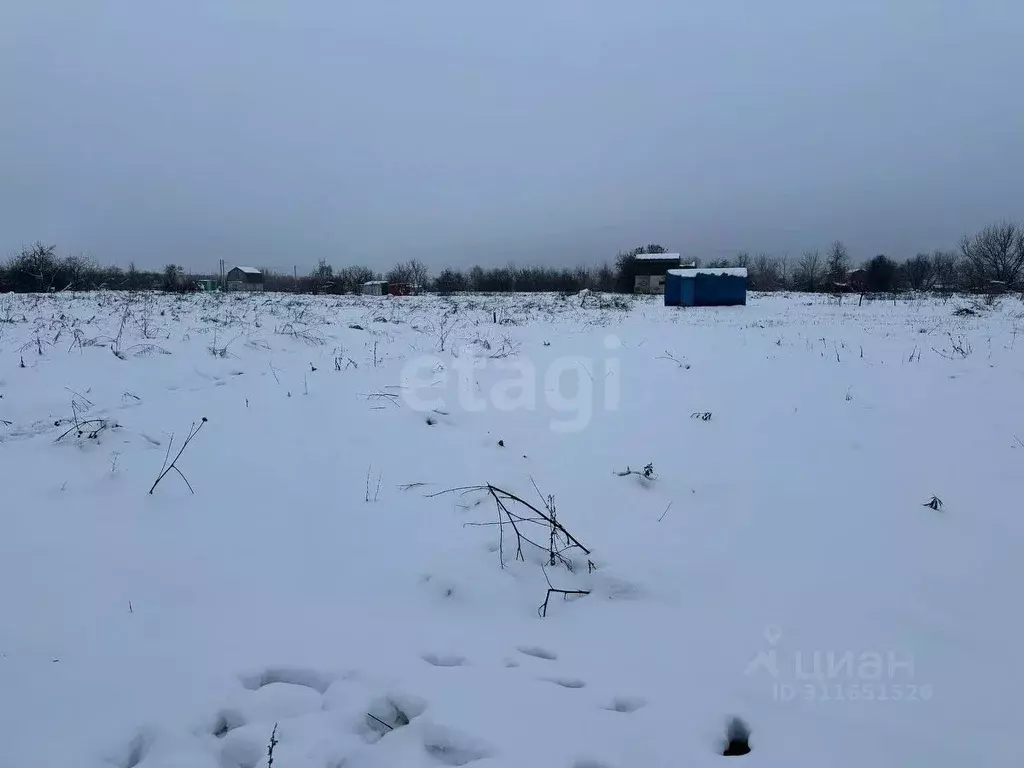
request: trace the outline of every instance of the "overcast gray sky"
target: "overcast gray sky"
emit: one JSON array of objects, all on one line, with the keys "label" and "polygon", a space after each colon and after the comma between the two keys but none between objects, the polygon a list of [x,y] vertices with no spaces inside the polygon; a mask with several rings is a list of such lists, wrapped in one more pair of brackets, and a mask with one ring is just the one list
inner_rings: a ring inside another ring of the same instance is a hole
[{"label": "overcast gray sky", "polygon": [[197,271],[216,270],[217,260],[307,272],[322,257],[337,265],[362,262],[379,269],[414,256],[438,268],[503,262],[571,264],[612,259],[618,250],[653,241],[695,257],[718,257],[742,249],[795,253],[843,238],[857,259],[953,246],[963,232],[1003,218],[1024,219],[1024,2],[1017,0],[396,0],[8,0],[0,3],[0,256],[40,239],[106,262],[156,267],[172,261]]}]

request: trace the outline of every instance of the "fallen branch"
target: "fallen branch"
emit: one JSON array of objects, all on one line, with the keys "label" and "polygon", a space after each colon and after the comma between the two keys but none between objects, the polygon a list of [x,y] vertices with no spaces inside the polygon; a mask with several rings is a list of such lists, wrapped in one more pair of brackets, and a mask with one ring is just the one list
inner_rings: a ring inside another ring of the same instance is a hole
[{"label": "fallen branch", "polygon": [[590,594],[590,590],[571,590],[559,589],[552,586],[545,569],[544,573],[549,588],[548,588],[544,602],[538,609],[538,613],[541,618],[546,618],[549,601],[552,594],[562,594],[564,599],[574,595],[581,596]]},{"label": "fallen branch", "polygon": [[647,480],[653,480],[657,479],[657,475],[654,470],[653,463],[651,462],[644,466],[641,471],[632,470],[627,464],[627,468],[623,471],[614,471],[614,474],[620,477],[625,477],[631,475],[636,475]]},{"label": "fallen branch", "polygon": [[65,437],[73,432],[77,432],[77,437],[81,437],[84,435],[89,439],[96,439],[101,432],[109,426],[109,422],[105,419],[92,419],[84,421],[76,421],[74,425],[67,430],[53,441],[58,442]]},{"label": "fallen branch", "polygon": [[[544,552],[548,557],[562,563],[571,571],[573,567],[572,561],[563,554],[573,549],[578,549],[589,556],[592,552],[570,533],[563,524],[546,511],[542,511],[517,495],[489,484],[454,488],[428,494],[427,498],[453,493],[467,494],[477,492],[485,492],[494,500],[498,514],[497,523],[470,523],[466,525],[486,526],[497,525],[499,529],[499,559],[503,568],[505,567],[503,552],[503,532],[506,525],[511,526],[516,535],[516,560],[525,562],[523,551],[523,543],[528,544]],[[540,525],[548,531],[550,540],[548,544],[540,544],[523,533],[526,525]],[[534,515],[526,516],[512,509],[517,503]],[[564,540],[564,545],[559,541],[554,545],[560,535]],[[588,560],[588,567],[593,570],[593,563]]]},{"label": "fallen branch", "polygon": [[[97,439],[100,433],[111,425],[107,419],[100,418],[80,420],[78,410],[88,411],[94,404],[79,393],[72,391],[74,396],[71,403],[73,425],[53,441],[58,442],[73,432],[80,438],[85,436],[89,439]],[[60,426],[69,422],[65,419],[55,421],[54,426]]]},{"label": "fallen branch", "polygon": [[666,350],[664,355],[659,356],[654,359],[664,359],[669,360],[677,364],[678,367],[683,368],[688,370],[690,367],[690,365],[679,360],[673,354]]},{"label": "fallen branch", "polygon": [[413,482],[411,483],[400,484],[398,488],[403,491],[408,491],[415,488],[424,487],[429,484],[425,482]]}]

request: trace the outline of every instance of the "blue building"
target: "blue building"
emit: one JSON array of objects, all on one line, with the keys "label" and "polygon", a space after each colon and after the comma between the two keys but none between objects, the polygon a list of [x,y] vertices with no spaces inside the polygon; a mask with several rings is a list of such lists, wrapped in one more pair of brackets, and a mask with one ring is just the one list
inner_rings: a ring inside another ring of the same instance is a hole
[{"label": "blue building", "polygon": [[677,269],[669,270],[666,277],[665,306],[725,306],[746,305],[747,268],[708,268],[706,269]]}]

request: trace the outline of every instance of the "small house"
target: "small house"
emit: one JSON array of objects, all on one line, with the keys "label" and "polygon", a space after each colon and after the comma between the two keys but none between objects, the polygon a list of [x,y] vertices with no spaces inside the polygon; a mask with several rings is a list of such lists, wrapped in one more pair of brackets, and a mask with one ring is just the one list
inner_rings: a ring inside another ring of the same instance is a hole
[{"label": "small house", "polygon": [[681,257],[679,253],[659,253],[657,254],[639,254],[634,257],[633,269],[634,275],[634,293],[641,294],[659,294],[664,292],[668,270],[679,269],[681,262]]},{"label": "small house", "polygon": [[239,291],[262,292],[264,289],[264,274],[258,269],[248,267],[236,266],[226,273],[226,289],[229,291]]},{"label": "small house", "polygon": [[747,268],[708,268],[698,269],[670,269],[666,277],[665,306],[733,306],[746,304],[747,280]]},{"label": "small house", "polygon": [[381,280],[374,280],[372,281],[368,281],[362,284],[361,293],[365,295],[381,296],[387,294],[388,282]]},{"label": "small house", "polygon": [[851,290],[862,292],[866,290],[868,286],[868,270],[861,268],[848,271],[845,283],[849,286]]},{"label": "small house", "polygon": [[391,296],[409,296],[418,293],[418,286],[408,283],[391,282],[387,284],[387,293]]}]

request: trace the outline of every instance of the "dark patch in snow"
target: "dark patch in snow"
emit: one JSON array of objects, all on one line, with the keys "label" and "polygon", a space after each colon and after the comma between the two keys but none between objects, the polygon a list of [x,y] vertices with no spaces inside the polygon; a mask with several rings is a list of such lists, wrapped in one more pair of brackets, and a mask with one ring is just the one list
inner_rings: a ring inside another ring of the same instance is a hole
[{"label": "dark patch in snow", "polygon": [[464,657],[456,655],[430,654],[424,654],[422,657],[425,662],[437,667],[453,667],[465,665],[466,661]]},{"label": "dark patch in snow", "polygon": [[424,736],[424,748],[427,754],[436,761],[446,766],[462,766],[491,756],[491,751],[476,740],[446,728],[433,727]]},{"label": "dark patch in snow", "polygon": [[121,768],[136,768],[145,758],[152,744],[152,739],[150,735],[143,733],[138,733],[128,745],[127,752],[124,759],[120,762]]},{"label": "dark patch in snow", "polygon": [[723,756],[741,756],[751,753],[749,742],[750,730],[744,721],[737,717],[733,717],[730,721],[727,728],[726,741],[722,753]]},{"label": "dark patch in snow", "polygon": [[245,724],[242,714],[234,710],[222,710],[216,717],[211,728],[211,734],[218,738],[223,738],[231,731]]},{"label": "dark patch in snow", "polygon": [[643,707],[647,704],[646,700],[640,697],[615,697],[606,709],[617,712],[626,713],[634,712]]},{"label": "dark patch in snow", "polygon": [[536,646],[523,646],[516,648],[520,653],[537,658],[547,660],[557,660],[558,656],[555,652]]},{"label": "dark patch in snow", "polygon": [[417,697],[393,694],[376,699],[370,703],[355,730],[367,743],[375,743],[391,732],[408,725],[425,711],[427,705],[425,701]]}]

